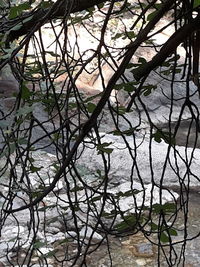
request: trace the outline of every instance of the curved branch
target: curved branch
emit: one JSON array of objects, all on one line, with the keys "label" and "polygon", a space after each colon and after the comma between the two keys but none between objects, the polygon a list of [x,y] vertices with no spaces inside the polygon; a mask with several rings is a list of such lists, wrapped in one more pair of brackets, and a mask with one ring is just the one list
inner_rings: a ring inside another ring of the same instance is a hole
[{"label": "curved branch", "polygon": [[[128,49],[118,69],[113,75],[109,81],[107,86],[103,92],[102,96],[97,105],[90,118],[86,122],[83,126],[80,134],[71,150],[68,155],[63,164],[54,177],[53,181],[47,189],[38,197],[35,200],[28,204],[19,208],[11,210],[3,210],[7,213],[12,213],[16,212],[32,207],[40,202],[45,197],[55,188],[56,184],[59,180],[64,171],[69,165],[80,144],[95,125],[100,114],[105,105],[108,100],[113,89],[116,83],[124,72],[127,66],[135,52],[149,32],[155,25],[164,14],[171,6],[173,4],[173,0],[168,0],[161,10],[159,10],[158,14],[152,19],[138,36],[135,42],[131,44],[130,49]],[[112,4],[110,6],[110,13],[113,7],[112,6],[115,1],[112,1]],[[109,17],[109,11],[108,14]],[[106,19],[105,22],[106,24]]]},{"label": "curved branch", "polygon": [[[63,0],[62,2],[57,0],[53,6],[53,7],[45,9],[40,8],[33,12],[27,13],[26,13],[18,18],[5,21],[3,21],[0,25],[0,33],[2,34],[6,34],[9,32],[7,39],[10,42],[32,31],[39,22],[42,25],[53,19],[65,16],[66,14],[78,12],[82,11],[94,6],[108,1],[104,0],[80,0],[82,1],[76,0]],[[19,26],[20,24],[20,28],[18,29],[14,28],[18,25]],[[119,1],[123,1],[121,0],[114,0],[115,2]],[[49,16],[46,15],[49,13]]]},{"label": "curved branch", "polygon": [[188,24],[187,24],[182,27],[171,36],[163,46],[159,52],[152,58],[152,60],[142,65],[134,71],[134,77],[137,81],[149,74],[152,70],[161,65],[176,49],[181,43],[195,31],[199,29],[200,25],[200,13],[199,15]]}]

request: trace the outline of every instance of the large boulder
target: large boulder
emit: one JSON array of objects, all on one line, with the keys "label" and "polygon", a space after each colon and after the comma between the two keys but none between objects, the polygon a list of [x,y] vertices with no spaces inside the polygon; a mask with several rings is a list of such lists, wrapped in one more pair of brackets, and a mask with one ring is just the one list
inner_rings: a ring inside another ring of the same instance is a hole
[{"label": "large boulder", "polygon": [[[199,186],[200,184],[198,177],[199,173],[200,155],[200,150],[198,149],[188,148],[186,152],[185,147],[178,146],[174,149],[164,142],[158,143],[151,139],[151,146],[149,138],[144,139],[138,138],[134,140],[134,138],[127,135],[126,140],[129,145],[128,148],[120,136],[107,135],[102,138],[102,144],[111,144],[107,147],[113,150],[110,156],[110,163],[109,178],[112,183],[121,183],[125,181],[130,181],[148,184],[153,182],[160,187],[161,186],[178,186],[182,184],[193,186]],[[95,173],[98,169],[104,172],[104,164],[102,156],[97,149],[92,149],[92,145],[86,147],[78,161],[78,162],[86,167]]]}]

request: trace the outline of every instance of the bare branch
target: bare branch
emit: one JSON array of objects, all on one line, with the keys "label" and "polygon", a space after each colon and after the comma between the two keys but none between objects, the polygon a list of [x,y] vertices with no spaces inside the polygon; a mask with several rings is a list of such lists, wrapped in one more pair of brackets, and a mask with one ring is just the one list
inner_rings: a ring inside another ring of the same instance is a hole
[{"label": "bare branch", "polygon": [[200,15],[199,15],[189,23],[180,28],[180,29],[173,34],[163,46],[159,52],[153,57],[153,59],[145,64],[142,64],[139,68],[134,71],[134,76],[136,80],[140,80],[143,77],[147,75],[154,69],[162,64],[176,49],[181,43],[195,31],[199,29],[200,23]]},{"label": "bare branch", "polygon": [[[4,34],[9,31],[10,32],[8,35],[7,40],[10,42],[28,33],[32,32],[32,31],[39,22],[40,26],[46,23],[50,20],[61,17],[65,16],[67,14],[78,12],[85,10],[99,4],[104,3],[107,1],[105,0],[84,0],[80,1],[68,0],[64,0],[62,1],[56,1],[54,5],[50,8],[44,9],[38,9],[34,12],[27,13],[22,16],[12,20],[4,21],[0,24],[0,29],[1,27],[0,33]],[[17,25],[21,25],[20,29],[15,29],[13,28]],[[118,0],[116,1],[120,1],[122,0]]]}]

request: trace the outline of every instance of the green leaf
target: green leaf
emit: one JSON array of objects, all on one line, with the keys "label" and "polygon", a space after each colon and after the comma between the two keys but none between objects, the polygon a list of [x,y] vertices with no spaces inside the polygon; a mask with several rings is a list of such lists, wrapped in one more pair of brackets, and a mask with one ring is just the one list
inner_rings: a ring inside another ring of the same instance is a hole
[{"label": "green leaf", "polygon": [[52,139],[56,141],[58,141],[60,137],[61,137],[59,132],[56,132],[58,133],[54,133],[52,136]]},{"label": "green leaf", "polygon": [[116,213],[118,212],[114,211],[113,213],[111,212],[112,213],[104,212],[103,211],[102,216],[106,218],[107,219],[111,219],[115,217],[116,217]]},{"label": "green leaf", "polygon": [[136,87],[133,85],[136,83],[132,82],[128,82],[126,83],[116,84],[114,87],[115,90],[119,90],[123,89],[125,91],[130,93],[131,92],[135,91]]},{"label": "green leaf", "polygon": [[42,247],[46,246],[46,243],[40,241],[36,241],[33,245],[34,248],[37,249],[38,249]]},{"label": "green leaf", "polygon": [[32,164],[35,160],[35,159],[30,157],[29,156],[29,160]]},{"label": "green leaf", "polygon": [[79,211],[80,209],[79,204],[76,204],[74,207],[74,211]]},{"label": "green leaf", "polygon": [[106,143],[98,144],[97,146],[98,154],[107,153],[107,154],[111,154],[113,151],[113,149],[112,148],[108,148],[109,145],[113,143],[112,142],[108,143],[104,142]]},{"label": "green leaf", "polygon": [[40,171],[43,167],[37,167],[33,165],[31,165],[30,170],[32,173]]},{"label": "green leaf", "polygon": [[177,231],[173,228],[169,228],[171,229],[168,229],[169,234],[172,236],[177,236],[178,235]]},{"label": "green leaf", "polygon": [[101,96],[102,96],[103,93],[102,92],[97,94],[96,94],[92,96],[90,96],[85,99],[84,98],[84,103],[87,103]]},{"label": "green leaf", "polygon": [[17,6],[12,7],[10,8],[9,19],[13,19],[19,16],[23,13],[23,11],[27,10],[31,8],[31,5],[27,2],[20,4]]},{"label": "green leaf", "polygon": [[19,108],[19,109],[16,113],[17,116],[26,115],[30,113],[32,113],[33,109],[34,109],[33,106],[26,106]]},{"label": "green leaf", "polygon": [[116,35],[111,38],[111,39],[115,40],[122,37],[123,35],[123,33],[117,33]]},{"label": "green leaf", "polygon": [[139,57],[138,62],[142,64],[146,64],[147,62],[145,58],[141,57]]},{"label": "green leaf", "polygon": [[169,236],[164,233],[166,232],[162,232],[160,236],[160,241],[164,243],[169,242]]},{"label": "green leaf", "polygon": [[111,154],[113,151],[113,149],[109,148],[102,148],[100,152],[97,154],[108,153],[106,154]]},{"label": "green leaf", "polygon": [[150,226],[152,231],[154,231],[158,230],[158,225],[152,222],[151,222]]},{"label": "green leaf", "polygon": [[126,69],[130,69],[136,66],[134,65],[136,64],[130,63],[128,65],[127,63]]},{"label": "green leaf", "polygon": [[87,104],[87,108],[89,113],[91,113],[95,110],[96,106],[95,104],[90,102],[90,103]]},{"label": "green leaf", "polygon": [[163,210],[166,212],[172,213],[176,212],[176,210],[177,208],[175,203],[165,203],[163,206]]},{"label": "green leaf", "polygon": [[102,199],[102,196],[95,196],[97,197],[93,197],[90,201],[94,202],[98,201]]},{"label": "green leaf", "polygon": [[80,186],[76,186],[69,191],[71,192],[76,192],[80,191],[84,189],[85,188]]},{"label": "green leaf", "polygon": [[71,19],[71,21],[69,25],[72,25],[82,23],[82,21],[90,18],[93,14],[92,12],[87,12],[89,13],[85,16],[80,16],[76,15],[75,17]]},{"label": "green leaf", "polygon": [[133,230],[136,226],[138,222],[136,216],[133,214],[131,215],[124,216],[124,221],[123,221],[120,223],[116,225],[115,226],[115,227],[118,231]]},{"label": "green leaf", "polygon": [[123,106],[118,106],[120,107],[116,107],[115,110],[119,115],[123,115],[127,112],[125,107]]},{"label": "green leaf", "polygon": [[175,141],[176,141],[171,132],[171,135],[170,132],[166,132],[158,129],[157,130],[153,135],[152,133],[152,139],[153,137],[155,141],[159,143],[160,143],[163,139],[165,143],[172,145],[176,143]]},{"label": "green leaf", "polygon": [[26,100],[30,99],[30,97],[32,94],[29,89],[25,84],[23,81],[21,88],[21,95],[22,99]]},{"label": "green leaf", "polygon": [[42,1],[39,6],[44,9],[51,7],[54,3],[53,1]]},{"label": "green leaf", "polygon": [[147,16],[147,21],[151,21],[156,15],[158,11],[162,6],[162,4],[157,4],[155,5],[156,9],[156,10],[151,13]]},{"label": "green leaf", "polygon": [[118,136],[123,135],[132,136],[135,132],[136,130],[137,132],[136,128],[129,128],[129,129],[124,131],[116,130],[109,132],[109,134],[112,134]]},{"label": "green leaf", "polygon": [[60,167],[57,162],[55,162],[51,165],[54,169],[54,172],[57,172],[60,168]]},{"label": "green leaf", "polygon": [[87,10],[89,13],[93,13],[95,11],[95,7],[90,7],[92,8],[88,8]]},{"label": "green leaf", "polygon": [[152,205],[153,210],[156,214],[160,214],[163,209],[163,205],[157,203]]},{"label": "green leaf", "polygon": [[135,33],[132,31],[127,31],[124,33],[118,33],[110,39],[115,40],[117,40],[115,39],[122,38],[124,40],[127,38],[132,39],[136,37]]},{"label": "green leaf", "polygon": [[182,71],[182,69],[177,69],[176,68],[175,73],[181,73]]},{"label": "green leaf", "polygon": [[165,203],[164,205],[156,203],[157,204],[153,204],[152,209],[153,207],[153,211],[157,214],[160,214],[161,212],[165,214],[169,213],[173,213],[176,212],[176,204],[174,203]]},{"label": "green leaf", "polygon": [[106,177],[102,174],[101,170],[98,169],[96,172],[95,176],[99,178],[98,179],[104,180],[105,178]]},{"label": "green leaf", "polygon": [[171,66],[170,68],[166,70],[160,71],[160,73],[166,76],[167,76],[174,72],[176,73],[180,73],[183,71],[181,70],[183,69],[179,68],[174,69],[174,66]]},{"label": "green leaf", "polygon": [[[136,36],[136,35],[133,31],[130,31],[126,32],[128,38],[131,39],[135,38]],[[124,37],[123,39],[125,39]]]},{"label": "green leaf", "polygon": [[139,193],[141,191],[135,190],[129,190],[125,192],[121,192],[121,191],[116,194],[115,197],[116,198],[118,199],[119,198],[123,197],[127,197],[135,195]]},{"label": "green leaf", "polygon": [[124,88],[122,87],[126,84],[124,83],[120,84],[116,84],[114,87],[115,90],[120,90]]},{"label": "green leaf", "polygon": [[154,11],[147,16],[147,21],[151,21],[155,16],[157,12],[157,10]]},{"label": "green leaf", "polygon": [[17,141],[17,143],[21,145],[26,144],[28,143],[27,139],[23,137],[21,139],[20,137]]},{"label": "green leaf", "polygon": [[147,96],[151,94],[153,90],[154,90],[158,87],[155,85],[149,85],[151,84],[147,85],[142,87],[142,91],[144,96]]},{"label": "green leaf", "polygon": [[171,72],[171,70],[169,69],[167,70],[161,71],[160,73],[166,76],[169,76]]},{"label": "green leaf", "polygon": [[102,4],[98,4],[97,6],[100,10],[101,9],[104,7],[104,3],[100,3]]},{"label": "green leaf", "polygon": [[152,134],[152,138],[154,138],[154,141],[158,143],[160,143],[162,140],[162,136],[161,132],[157,130],[156,133]]},{"label": "green leaf", "polygon": [[136,130],[135,128],[131,128],[129,129],[122,132],[122,133],[128,136],[130,136],[134,134]]},{"label": "green leaf", "polygon": [[193,4],[193,8],[195,8],[199,6],[200,4],[200,0],[194,0]]},{"label": "green leaf", "polygon": [[123,133],[119,130],[116,130],[109,132],[109,134],[113,134],[114,135],[119,136]]}]

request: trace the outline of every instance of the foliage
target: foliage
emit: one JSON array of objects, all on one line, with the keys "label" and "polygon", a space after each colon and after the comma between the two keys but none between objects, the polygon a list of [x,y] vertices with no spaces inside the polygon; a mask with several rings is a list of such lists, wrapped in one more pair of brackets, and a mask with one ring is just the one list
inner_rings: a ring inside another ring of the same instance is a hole
[{"label": "foliage", "polygon": [[[158,1],[123,0],[119,1],[87,0],[38,1],[34,0],[0,0],[0,68],[2,77],[6,72],[19,89],[12,96],[11,107],[7,107],[3,97],[0,102],[0,121],[1,163],[0,167],[1,181],[0,185],[1,227],[2,242],[8,242],[8,248],[2,251],[7,257],[7,264],[32,266],[32,262],[37,261],[42,266],[55,265],[80,266],[87,265],[87,256],[98,249],[105,240],[107,242],[109,256],[109,239],[112,235],[126,237],[139,232],[158,247],[158,264],[160,265],[164,256],[169,267],[185,262],[183,255],[187,238],[188,204],[190,196],[190,177],[196,177],[191,168],[197,143],[199,114],[198,100],[199,88],[199,16],[200,1],[176,1],[172,0]],[[177,135],[181,122],[186,117],[190,120],[185,147],[185,154],[181,155],[177,147],[178,141]],[[165,177],[168,169],[175,174],[180,191],[180,204],[166,184]],[[158,144],[166,146],[166,156],[162,164],[162,170],[157,177],[154,154]],[[196,128],[196,135],[191,154],[187,152],[192,126],[195,122]],[[125,177],[115,178],[112,164],[117,166],[119,172],[125,167],[130,173]],[[127,156],[127,162],[116,162],[117,152],[121,151]],[[8,221],[13,227],[13,239],[8,241],[5,234],[8,229]],[[182,238],[177,220],[181,217],[184,222],[186,229]],[[144,142],[148,142],[144,155],[143,162],[139,161],[139,153]],[[167,126],[163,127],[158,123],[161,115],[167,120]],[[163,196],[165,191],[171,196],[171,203],[165,202]],[[176,251],[176,237],[179,233],[181,249]],[[13,251],[17,251],[16,262],[11,262]],[[151,188],[147,194],[148,189],[145,183],[146,175]],[[146,161],[148,166],[145,176],[143,170]],[[179,170],[180,162],[184,164],[185,170]],[[163,105],[166,109],[162,115],[160,109]],[[135,181],[139,181],[140,187],[136,188]],[[174,122],[176,108],[179,113]],[[92,166],[85,165],[88,158]],[[159,190],[159,197],[155,198],[156,190]],[[129,181],[129,188],[122,186]],[[93,159],[97,165],[93,169]],[[105,139],[111,136],[112,142]]]}]

